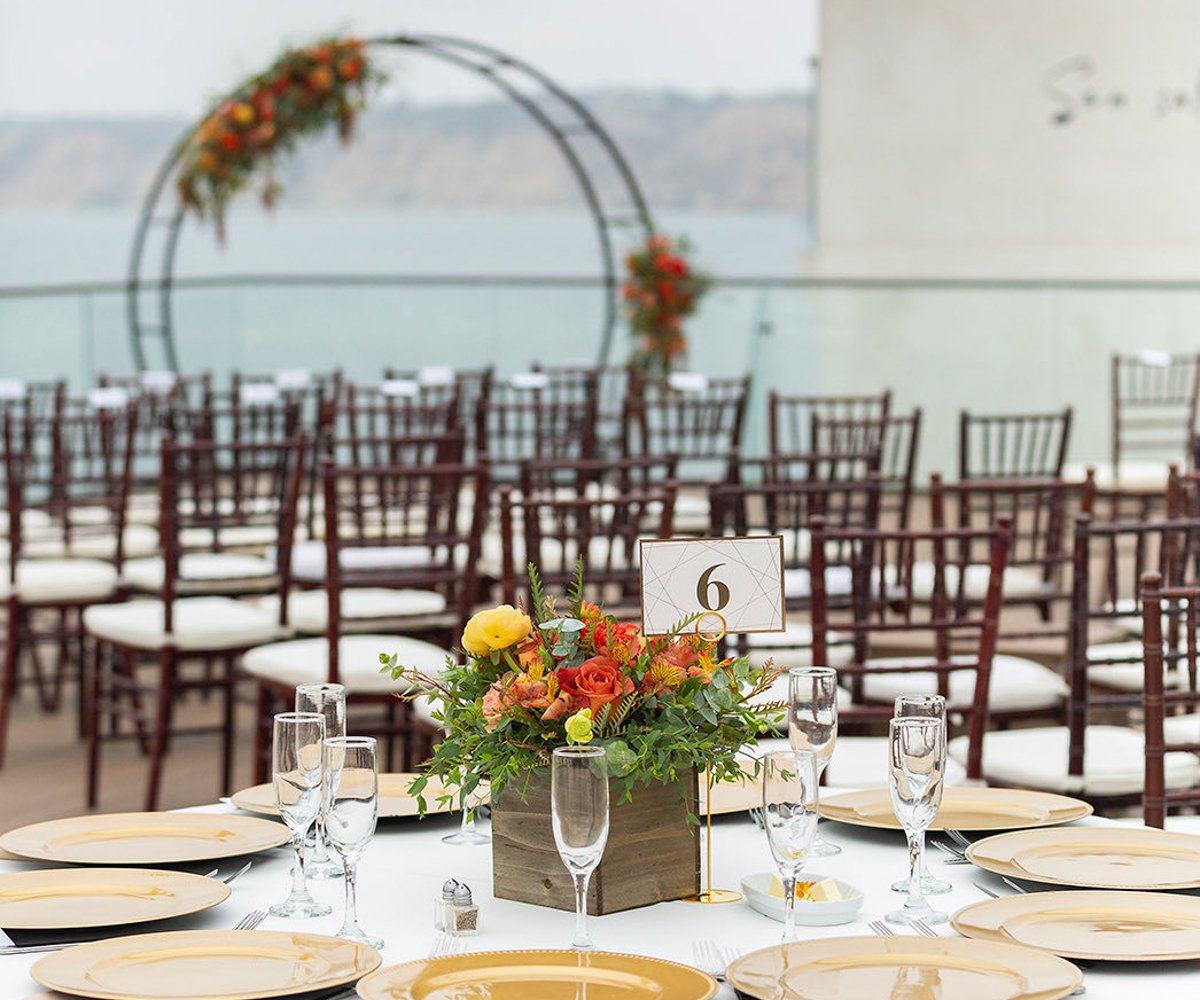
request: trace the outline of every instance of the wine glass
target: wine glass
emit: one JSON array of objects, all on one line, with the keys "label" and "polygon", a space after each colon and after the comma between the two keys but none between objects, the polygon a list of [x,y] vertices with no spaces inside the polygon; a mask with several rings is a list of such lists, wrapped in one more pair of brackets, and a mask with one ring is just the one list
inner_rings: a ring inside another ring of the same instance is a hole
[{"label": "wine glass", "polygon": [[480,845],[490,843],[492,838],[486,831],[479,829],[476,825],[476,809],[481,799],[477,791],[468,795],[460,789],[461,820],[459,830],[442,838],[443,843],[460,846],[465,845]]},{"label": "wine glass", "polygon": [[[344,736],[346,731],[346,698],[344,685],[322,683],[297,686],[295,694],[295,711],[320,713],[325,719],[325,739]],[[323,798],[322,806],[315,823],[315,838],[313,850],[306,863],[306,877],[316,879],[334,879],[342,877],[342,867],[329,853],[325,829],[328,804]]]},{"label": "wine glass", "polygon": [[[946,706],[945,698],[939,695],[911,695],[896,697],[894,705],[894,717],[928,717],[942,720],[945,726]],[[953,888],[949,882],[934,877],[928,870],[927,859],[922,857],[921,888],[924,895],[948,893]],[[908,878],[904,878],[892,883],[891,888],[895,892],[907,893],[909,886]]]},{"label": "wine glass", "polygon": [[609,830],[609,792],[606,753],[603,747],[589,745],[558,747],[553,751],[551,783],[551,820],[554,839],[561,859],[574,880],[576,907],[576,921],[572,946],[577,949],[592,948],[587,925],[587,893],[591,875],[600,862],[605,848]]},{"label": "wine glass", "polygon": [[345,916],[338,936],[378,949],[384,945],[382,939],[366,935],[358,925],[356,899],[358,861],[375,833],[377,817],[378,787],[377,747],[375,738],[342,736],[325,739],[326,769],[325,787],[326,829],[331,844],[341,857],[345,876]]},{"label": "wine glass", "polygon": [[818,820],[819,765],[814,750],[786,750],[768,753],[763,760],[763,818],[769,845],[783,884],[785,908],[785,917],[782,941],[787,942],[795,940],[794,906],[796,881],[806,858],[810,855]]},{"label": "wine glass", "polygon": [[[789,670],[789,740],[793,749],[799,751],[812,751],[816,760],[819,777],[824,771],[832,757],[836,743],[838,719],[836,670],[826,667],[808,667]],[[824,840],[818,827],[808,856],[829,856],[841,854],[841,847]]]},{"label": "wine glass", "polygon": [[273,916],[293,918],[322,916],[331,913],[331,907],[312,898],[306,888],[304,866],[304,846],[306,836],[321,809],[324,726],[326,722],[321,714],[292,712],[275,715],[273,738],[273,779],[278,809],[291,834],[296,857],[292,873],[292,890],[286,901],[269,907]]},{"label": "wine glass", "polygon": [[894,812],[906,834],[909,851],[909,889],[903,908],[885,915],[889,923],[910,924],[920,919],[928,924],[945,922],[948,916],[931,908],[923,895],[920,876],[923,860],[926,830],[936,815],[941,801],[946,755],[945,726],[940,719],[913,716],[891,719],[889,726],[890,789]]}]

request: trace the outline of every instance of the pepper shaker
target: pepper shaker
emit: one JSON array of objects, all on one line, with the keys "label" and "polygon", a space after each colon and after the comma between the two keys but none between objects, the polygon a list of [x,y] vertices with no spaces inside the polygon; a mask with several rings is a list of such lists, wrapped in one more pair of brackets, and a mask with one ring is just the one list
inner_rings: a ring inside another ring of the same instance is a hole
[{"label": "pepper shaker", "polygon": [[476,934],[478,930],[478,917],[479,907],[473,903],[470,887],[465,884],[459,883],[454,893],[453,902],[449,910],[450,918],[446,929],[448,933],[457,936],[467,936]]}]

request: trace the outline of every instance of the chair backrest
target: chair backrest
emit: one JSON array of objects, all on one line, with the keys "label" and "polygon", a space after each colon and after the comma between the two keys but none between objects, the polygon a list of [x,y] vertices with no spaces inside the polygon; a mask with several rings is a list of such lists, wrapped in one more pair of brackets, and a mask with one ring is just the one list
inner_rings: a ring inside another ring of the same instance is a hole
[{"label": "chair backrest", "polygon": [[478,398],[475,415],[475,441],[478,452],[487,462],[494,480],[513,481],[519,473],[519,463],[530,460],[592,459],[596,457],[597,375],[593,369],[566,376],[551,376],[545,373],[526,373],[543,376],[545,380],[493,382],[488,394]]},{"label": "chair backrest", "polygon": [[345,388],[344,401],[326,400],[322,404],[318,430],[321,453],[335,455],[336,462],[348,464],[387,463],[387,459],[368,449],[369,443],[380,443],[394,438],[465,433],[459,423],[459,403],[456,386],[448,394],[440,392],[427,394],[422,390],[411,396],[392,396],[350,385]]},{"label": "chair backrest", "polygon": [[420,399],[427,404],[434,404],[452,397],[457,399],[459,409],[457,422],[464,430],[466,437],[466,457],[471,463],[480,460],[474,437],[476,413],[479,400],[489,396],[494,379],[493,367],[454,370],[439,366],[425,369],[402,369],[395,367],[384,367],[382,375],[384,382],[403,383],[407,386],[416,385],[420,391]]},{"label": "chair backrest", "polygon": [[615,457],[621,451],[622,425],[626,398],[638,376],[630,365],[595,365],[580,363],[567,363],[556,365],[545,365],[533,363],[530,371],[544,372],[553,376],[560,376],[583,372],[594,372],[597,380],[596,390],[597,394],[596,418],[597,424],[597,447],[602,455]]},{"label": "chair backrest", "polygon": [[192,408],[181,405],[173,407],[169,419],[169,427],[176,440],[187,438],[192,440],[234,444],[267,443],[296,437],[302,428],[301,403],[280,393],[258,397],[246,394],[244,385],[241,392],[224,400],[221,394],[209,393],[202,408]]},{"label": "chair backrest", "polygon": [[1015,413],[983,415],[960,411],[959,434],[959,479],[1054,478],[1061,476],[1069,442],[1073,411],[1069,405],[1063,411],[1054,413]]},{"label": "chair backrest", "polygon": [[[829,638],[835,632],[849,637],[854,652],[850,663],[837,669],[842,677],[848,677],[858,705],[843,712],[846,719],[891,717],[893,704],[866,705],[862,699],[862,679],[875,671],[936,673],[939,693],[950,699],[949,675],[968,670],[976,675],[971,701],[947,706],[948,712],[966,716],[968,741],[967,777],[981,779],[983,736],[987,728],[990,675],[997,637],[1002,581],[1010,538],[1010,524],[1001,517],[993,527],[977,530],[914,530],[827,529],[824,518],[816,517],[811,526],[811,610],[813,663],[828,663]],[[987,550],[988,582],[983,603],[965,607],[956,604],[947,585],[947,570],[952,564],[951,552],[964,546],[980,545]],[[891,663],[885,667],[872,665],[872,639],[903,633],[907,642],[915,634],[928,636],[921,644],[929,656],[915,659],[911,666]],[[831,594],[829,548],[848,550],[850,593],[845,596]],[[928,563],[933,573],[932,599],[925,601],[914,598],[914,565]]]},{"label": "chair backrest", "polygon": [[626,401],[622,432],[623,450],[626,457],[677,456],[681,463],[700,467],[692,474],[680,473],[682,483],[708,483],[727,479],[739,455],[745,413],[750,387],[750,377],[710,379],[699,376],[692,382],[685,381],[682,374],[665,380],[648,381],[639,375],[633,378]]},{"label": "chair backrest", "polygon": [[825,416],[815,409],[811,419],[813,451],[820,454],[848,453],[853,454],[878,453],[877,470],[883,490],[881,513],[891,517],[891,527],[907,527],[910,514],[923,411],[916,407],[911,414],[858,417]]},{"label": "chair backrest", "polygon": [[[329,681],[338,681],[338,640],[345,630],[341,609],[342,593],[348,587],[414,588],[442,593],[452,617],[440,629],[456,640],[470,615],[478,595],[477,565],[484,526],[488,478],[486,467],[437,461],[444,445],[439,438],[409,439],[399,460],[393,464],[337,465],[328,456],[321,461],[324,502],[325,587],[328,603]],[[367,626],[367,620],[356,619],[355,626]]]},{"label": "chair backrest", "polygon": [[768,393],[768,423],[769,445],[771,453],[803,453],[823,450],[814,429],[814,417],[826,422],[835,421],[870,422],[881,421],[890,415],[892,401],[890,389],[874,395],[785,395],[773,389]]},{"label": "chair backrest", "polygon": [[1112,458],[1114,474],[1123,460],[1139,453],[1166,461],[1179,461],[1185,455],[1191,436],[1196,429],[1197,408],[1200,397],[1200,354],[1173,355],[1159,351],[1144,351],[1135,355],[1113,355],[1111,360]]},{"label": "chair backrest", "polygon": [[[124,554],[124,540],[137,413],[133,405],[120,409],[25,419],[0,411],[0,418],[8,519],[8,571],[14,580],[17,561],[28,554],[71,554],[90,540],[110,540],[112,545],[92,546],[88,556],[109,559],[120,569]],[[35,526],[28,515],[35,511],[44,516]]]},{"label": "chair backrest", "polygon": [[575,577],[577,564],[581,559],[588,598],[614,605],[637,603],[639,591],[640,538],[671,537],[676,490],[674,458],[655,459],[595,460],[588,462],[530,462],[522,463],[519,495],[506,488],[501,489],[502,590],[510,599],[525,588],[528,563],[534,563],[548,594],[565,595]]},{"label": "chair backrest", "polygon": [[97,385],[102,388],[119,388],[125,390],[133,399],[157,399],[163,404],[184,405],[195,409],[202,406],[206,397],[212,390],[212,372],[188,373],[179,373],[168,371],[147,371],[130,375],[115,375],[100,373],[97,377]]},{"label": "chair backrest", "polygon": [[[1197,684],[1200,665],[1197,650],[1197,631],[1200,627],[1200,586],[1194,583],[1164,588],[1162,574],[1155,572],[1142,575],[1141,584],[1144,673],[1143,708],[1145,744],[1145,784],[1143,802],[1144,823],[1148,826],[1162,828],[1171,807],[1200,806],[1200,786],[1168,790],[1166,786],[1165,757],[1168,753],[1200,754],[1200,724],[1189,727],[1195,735],[1193,739],[1180,739],[1178,732],[1167,738],[1164,722],[1168,710],[1174,715],[1179,712],[1196,713],[1200,708],[1200,689]],[[1169,688],[1165,682],[1168,676],[1173,680]]]}]

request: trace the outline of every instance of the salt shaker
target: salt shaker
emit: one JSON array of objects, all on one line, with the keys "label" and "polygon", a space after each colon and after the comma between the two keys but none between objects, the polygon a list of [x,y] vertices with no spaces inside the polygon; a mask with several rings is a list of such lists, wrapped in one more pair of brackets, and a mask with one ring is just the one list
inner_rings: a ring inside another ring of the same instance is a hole
[{"label": "salt shaker", "polygon": [[461,936],[475,935],[478,931],[478,917],[479,907],[473,903],[470,887],[459,882],[453,896],[453,901],[450,907],[446,930],[450,935]]},{"label": "salt shaker", "polygon": [[434,924],[435,930],[446,932],[452,932],[454,923],[453,910],[457,891],[460,887],[460,883],[454,879],[449,879],[443,885],[440,896],[435,899]]}]

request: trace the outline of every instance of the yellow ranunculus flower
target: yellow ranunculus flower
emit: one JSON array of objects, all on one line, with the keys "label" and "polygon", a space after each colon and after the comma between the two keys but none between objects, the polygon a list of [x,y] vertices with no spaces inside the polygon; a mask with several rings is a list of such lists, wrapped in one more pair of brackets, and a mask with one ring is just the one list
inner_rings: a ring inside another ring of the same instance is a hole
[{"label": "yellow ranunculus flower", "polygon": [[506,604],[489,610],[478,612],[467,623],[462,638],[462,646],[467,652],[477,656],[483,656],[494,650],[502,650],[524,639],[532,630],[532,623],[528,615]]},{"label": "yellow ranunculus flower", "polygon": [[568,744],[587,744],[593,739],[592,716],[591,710],[586,708],[579,711],[567,719],[565,726]]}]

